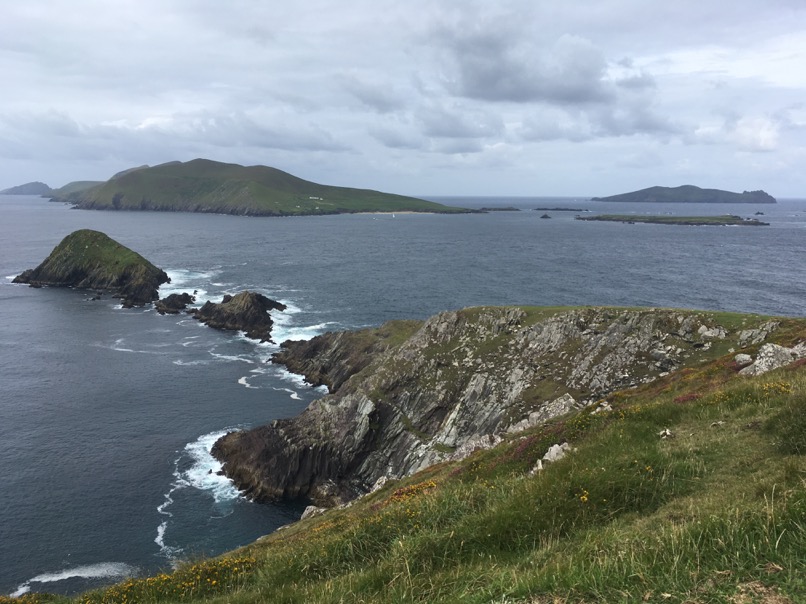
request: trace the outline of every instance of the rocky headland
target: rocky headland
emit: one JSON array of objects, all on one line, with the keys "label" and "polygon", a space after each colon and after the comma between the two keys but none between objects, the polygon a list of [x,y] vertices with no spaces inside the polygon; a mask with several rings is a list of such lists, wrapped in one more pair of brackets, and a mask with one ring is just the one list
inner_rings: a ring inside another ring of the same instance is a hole
[{"label": "rocky headland", "polygon": [[124,307],[141,306],[157,299],[159,285],[170,281],[166,273],[135,252],[98,231],[84,229],[70,233],[38,267],[24,271],[14,279],[13,283],[27,283],[34,287],[51,286],[108,291],[121,298]]},{"label": "rocky headland", "polygon": [[273,321],[270,315],[271,310],[285,311],[286,306],[263,295],[255,292],[244,291],[234,295],[225,295],[221,303],[215,303],[208,301],[200,308],[189,311],[196,319],[213,328],[228,330],[243,331],[247,337],[259,340],[263,342],[271,341],[271,332]]},{"label": "rocky headland", "polygon": [[788,333],[781,320],[752,316],[658,309],[482,307],[442,313],[424,322],[392,322],[375,329],[325,334],[306,342],[285,343],[274,360],[305,376],[311,383],[327,385],[330,393],[296,416],[250,430],[230,433],[217,442],[212,453],[224,463],[224,472],[249,496],[259,501],[306,497],[321,505],[334,505],[370,491],[378,481],[406,476],[437,462],[460,458],[476,449],[492,446],[512,434],[591,404],[602,404],[611,393],[666,378],[685,367],[694,367],[720,356],[737,354],[731,366],[750,374],[806,356],[806,345],[779,339]]}]

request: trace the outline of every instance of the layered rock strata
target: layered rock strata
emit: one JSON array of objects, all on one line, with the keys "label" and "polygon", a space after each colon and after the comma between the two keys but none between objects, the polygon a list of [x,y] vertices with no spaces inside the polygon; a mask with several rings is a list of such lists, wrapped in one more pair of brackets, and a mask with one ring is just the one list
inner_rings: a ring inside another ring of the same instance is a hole
[{"label": "layered rock strata", "polygon": [[212,453],[224,462],[224,472],[251,497],[259,501],[303,497],[325,505],[347,500],[370,490],[379,479],[403,477],[433,463],[463,455],[474,448],[597,401],[611,392],[651,381],[682,366],[695,364],[756,337],[765,337],[778,326],[770,322],[750,333],[755,324],[738,321],[721,326],[716,315],[671,310],[594,308],[544,309],[503,307],[468,309],[440,314],[423,323],[387,324],[376,330],[325,334],[308,342],[286,344],[277,359],[316,384],[327,384],[331,393],[313,403],[298,416],[246,431],[230,433],[217,442]]}]

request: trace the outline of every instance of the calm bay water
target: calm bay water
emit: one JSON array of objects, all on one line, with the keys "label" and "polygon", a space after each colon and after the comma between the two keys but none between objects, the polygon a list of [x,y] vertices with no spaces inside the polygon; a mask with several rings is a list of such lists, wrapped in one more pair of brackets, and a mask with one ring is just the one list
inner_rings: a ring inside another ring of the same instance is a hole
[{"label": "calm bay water", "polygon": [[[40,263],[64,236],[81,227],[100,230],[145,256],[173,276],[161,293],[197,290],[200,303],[249,288],[289,304],[289,311],[276,314],[275,340],[307,338],[325,331],[375,325],[396,318],[423,318],[443,310],[483,304],[666,306],[806,316],[806,201],[786,200],[771,206],[604,204],[570,199],[456,198],[436,200],[469,207],[515,205],[524,211],[459,216],[365,215],[275,219],[168,213],[123,213],[79,211],[35,197],[0,197],[0,514],[0,593],[23,593],[28,590],[70,593],[128,575],[152,572],[189,556],[218,553],[251,541],[298,517],[303,504],[257,505],[244,500],[216,471],[208,447],[226,429],[251,426],[297,413],[321,394],[267,361],[275,347],[204,327],[186,316],[161,316],[149,309],[121,309],[113,298],[91,302],[86,292],[12,285],[9,278]],[[675,227],[574,221],[574,212],[550,212],[550,221],[530,209],[557,205],[615,212],[751,215],[759,209],[771,227]]]}]

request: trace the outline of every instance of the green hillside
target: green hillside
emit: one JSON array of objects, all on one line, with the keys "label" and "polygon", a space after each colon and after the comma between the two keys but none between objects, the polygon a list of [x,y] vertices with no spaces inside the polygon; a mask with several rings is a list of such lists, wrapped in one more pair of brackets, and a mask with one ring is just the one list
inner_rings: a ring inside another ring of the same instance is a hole
[{"label": "green hillside", "polygon": [[616,202],[646,202],[671,203],[776,203],[776,199],[762,190],[738,193],[715,189],[704,189],[690,184],[677,187],[667,187],[657,186],[632,192],[605,197],[594,197],[591,201]]},{"label": "green hillside", "polygon": [[59,188],[51,190],[47,197],[49,197],[56,201],[66,200],[66,197],[72,194],[87,190],[88,189],[103,184],[103,181],[73,181]]},{"label": "green hillside", "polygon": [[368,212],[426,212],[449,213],[468,211],[410,197],[369,190],[330,186],[309,182],[277,169],[264,166],[247,167],[201,159],[186,162],[172,162],[152,167],[142,167],[121,172],[103,184],[81,191],[68,194],[65,198],[83,209],[136,210],[207,212],[258,216],[279,216]]},{"label": "green hillside", "polygon": [[[616,392],[586,408],[507,436],[499,446],[474,453],[462,461],[437,464],[401,481],[393,481],[350,506],[333,509],[294,524],[220,558],[188,561],[177,569],[149,578],[133,578],[113,587],[70,599],[29,594],[8,602],[196,602],[208,604],[382,602],[535,604],[574,603],[673,603],[793,604],[806,601],[806,362],[802,359],[757,377],[741,376],[735,350],[722,340],[691,364],[653,381]],[[805,320],[778,318],[776,331],[766,341],[792,347],[806,336]],[[733,331],[764,325],[767,317],[721,314],[712,318]],[[536,462],[558,443],[568,443],[566,456],[537,470]],[[741,352],[756,356],[758,343],[745,347]],[[532,317],[557,310],[526,309]]]}]

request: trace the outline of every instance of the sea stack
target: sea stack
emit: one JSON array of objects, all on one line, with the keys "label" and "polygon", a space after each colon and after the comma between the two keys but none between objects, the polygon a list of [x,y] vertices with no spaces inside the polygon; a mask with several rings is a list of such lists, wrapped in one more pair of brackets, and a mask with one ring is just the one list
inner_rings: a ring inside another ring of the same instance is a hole
[{"label": "sea stack", "polygon": [[263,295],[255,292],[243,291],[234,296],[225,295],[221,303],[206,302],[200,309],[192,311],[196,319],[211,327],[228,330],[244,331],[247,337],[259,340],[263,342],[271,341],[270,336],[273,323],[269,310],[285,310],[286,306]]},{"label": "sea stack", "polygon": [[109,291],[121,298],[124,307],[141,306],[157,299],[159,285],[170,281],[166,273],[135,252],[98,231],[84,229],[73,232],[64,239],[38,267],[24,271],[14,279],[13,283],[26,283],[36,287],[45,286],[68,287]]}]

